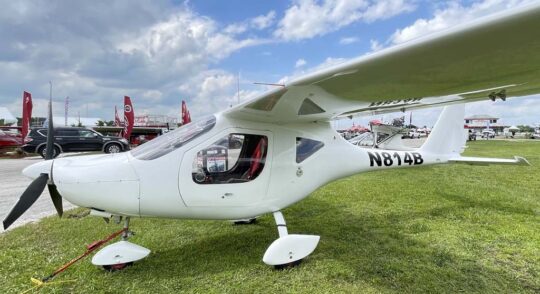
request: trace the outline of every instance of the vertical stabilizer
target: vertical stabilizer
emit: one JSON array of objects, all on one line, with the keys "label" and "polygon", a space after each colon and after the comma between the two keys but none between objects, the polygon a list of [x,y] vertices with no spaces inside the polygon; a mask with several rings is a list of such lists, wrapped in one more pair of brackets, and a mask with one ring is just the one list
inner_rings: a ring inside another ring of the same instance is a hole
[{"label": "vertical stabilizer", "polygon": [[452,154],[459,155],[463,150],[465,145],[464,126],[464,112],[465,104],[457,104],[444,107],[442,112],[432,131],[425,142],[420,149],[422,152],[437,154]]}]

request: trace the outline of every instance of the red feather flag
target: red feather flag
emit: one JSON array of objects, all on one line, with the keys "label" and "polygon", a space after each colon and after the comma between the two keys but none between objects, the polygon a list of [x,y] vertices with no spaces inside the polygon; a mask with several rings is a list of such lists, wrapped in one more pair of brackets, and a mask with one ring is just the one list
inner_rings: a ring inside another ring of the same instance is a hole
[{"label": "red feather flag", "polygon": [[182,112],[181,116],[182,120],[182,125],[184,125],[191,122],[191,119],[189,111],[187,108],[187,106],[184,100],[182,100]]},{"label": "red feather flag", "polygon": [[123,137],[129,141],[131,133],[133,128],[134,122],[134,112],[132,104],[130,97],[126,96],[124,98],[124,124]]},{"label": "red feather flag", "polygon": [[32,107],[33,107],[31,94],[25,91],[23,93],[23,101],[22,122],[22,139],[26,138],[30,128],[30,124],[32,115]]}]

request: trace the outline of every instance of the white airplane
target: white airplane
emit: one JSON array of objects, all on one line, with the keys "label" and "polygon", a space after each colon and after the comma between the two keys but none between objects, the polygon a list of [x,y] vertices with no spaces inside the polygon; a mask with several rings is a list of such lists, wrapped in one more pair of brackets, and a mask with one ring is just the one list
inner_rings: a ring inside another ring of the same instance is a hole
[{"label": "white airplane", "polygon": [[[540,94],[540,2],[484,18],[338,65],[300,78],[235,107],[186,125],[125,153],[62,158],[40,162],[25,169],[23,174],[35,179],[3,222],[5,229],[31,206],[47,184],[60,215],[62,197],[77,206],[89,208],[93,215],[105,217],[123,216],[127,229],[130,217],[150,217],[225,220],[252,219],[267,213],[273,213],[279,236],[267,249],[262,259],[266,264],[277,266],[296,264],[314,251],[320,236],[289,234],[281,210],[298,202],[320,187],[335,180],[362,172],[450,163],[480,164],[529,164],[524,158],[504,159],[468,157],[461,156],[465,144],[464,123],[464,102]],[[352,145],[331,128],[331,119],[356,115],[370,115],[446,105],[426,142],[419,148],[411,150],[364,148]],[[126,240],[131,235],[125,232],[123,240],[105,247],[92,258],[93,264],[106,266],[127,264],[145,258],[151,251]],[[50,135],[47,150],[52,150],[52,131]]]}]

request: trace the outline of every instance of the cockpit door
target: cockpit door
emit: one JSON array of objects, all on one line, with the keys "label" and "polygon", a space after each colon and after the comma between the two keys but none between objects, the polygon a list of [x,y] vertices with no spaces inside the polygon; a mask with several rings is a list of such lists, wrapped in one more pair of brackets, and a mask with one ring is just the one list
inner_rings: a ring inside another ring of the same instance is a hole
[{"label": "cockpit door", "polygon": [[185,152],[179,171],[179,190],[184,203],[188,206],[247,206],[252,205],[263,199],[267,192],[271,172],[273,139],[272,132],[231,128],[226,130]]}]

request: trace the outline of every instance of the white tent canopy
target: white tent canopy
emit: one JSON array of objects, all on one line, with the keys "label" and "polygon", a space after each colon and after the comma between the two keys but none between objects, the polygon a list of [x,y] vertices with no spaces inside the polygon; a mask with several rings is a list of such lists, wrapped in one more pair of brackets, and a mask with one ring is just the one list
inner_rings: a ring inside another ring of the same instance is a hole
[{"label": "white tent canopy", "polygon": [[0,120],[3,119],[5,124],[10,124],[17,123],[17,119],[8,109],[4,107],[0,107]]}]

